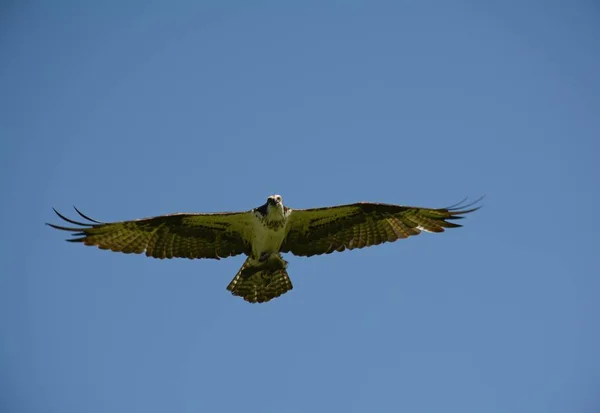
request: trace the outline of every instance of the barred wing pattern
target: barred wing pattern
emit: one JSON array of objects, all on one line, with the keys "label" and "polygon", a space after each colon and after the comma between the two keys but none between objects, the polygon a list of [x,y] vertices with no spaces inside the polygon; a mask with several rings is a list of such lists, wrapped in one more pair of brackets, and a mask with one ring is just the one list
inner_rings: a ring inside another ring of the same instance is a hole
[{"label": "barred wing pattern", "polygon": [[249,225],[249,212],[202,214],[191,214],[181,213],[129,221],[105,223],[91,219],[75,208],[78,214],[89,222],[83,223],[69,219],[55,210],[56,214],[65,221],[79,227],[67,227],[51,224],[46,224],[57,229],[72,232],[74,237],[67,240],[119,252],[140,254],[145,252],[146,256],[162,259],[177,257],[193,259],[198,258],[210,258],[217,259],[251,252],[251,247],[244,237]]},{"label": "barred wing pattern", "polygon": [[[462,226],[451,221],[461,219],[463,215],[474,211],[480,208],[463,209],[454,207],[435,209],[376,203],[357,203],[347,205],[301,210],[293,210],[290,217],[290,230],[281,248],[281,252],[289,252],[301,256],[310,256],[360,248],[398,240],[419,234],[423,231],[432,232],[442,232],[447,228],[453,228]],[[468,208],[471,204],[461,208]]]}]

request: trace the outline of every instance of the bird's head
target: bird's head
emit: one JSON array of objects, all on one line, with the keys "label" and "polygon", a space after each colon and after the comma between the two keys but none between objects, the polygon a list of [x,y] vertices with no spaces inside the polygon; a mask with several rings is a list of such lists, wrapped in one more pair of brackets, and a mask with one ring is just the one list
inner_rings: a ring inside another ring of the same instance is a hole
[{"label": "bird's head", "polygon": [[274,194],[276,195],[272,195],[267,198],[267,204],[270,206],[282,206],[282,198],[280,195]]},{"label": "bird's head", "polygon": [[282,197],[280,195],[274,194],[276,195],[272,195],[267,198],[267,207],[268,215],[275,216],[283,216],[284,208],[282,201]]}]

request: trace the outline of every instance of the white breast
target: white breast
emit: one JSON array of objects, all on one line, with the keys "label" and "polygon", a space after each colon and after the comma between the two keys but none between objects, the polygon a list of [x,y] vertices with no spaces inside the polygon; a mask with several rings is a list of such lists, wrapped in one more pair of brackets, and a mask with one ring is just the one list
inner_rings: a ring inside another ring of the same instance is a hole
[{"label": "white breast", "polygon": [[252,239],[253,255],[257,257],[266,252],[271,253],[278,252],[283,241],[286,235],[287,229],[285,225],[273,229],[269,228],[262,223],[259,217],[253,214],[252,225]]}]

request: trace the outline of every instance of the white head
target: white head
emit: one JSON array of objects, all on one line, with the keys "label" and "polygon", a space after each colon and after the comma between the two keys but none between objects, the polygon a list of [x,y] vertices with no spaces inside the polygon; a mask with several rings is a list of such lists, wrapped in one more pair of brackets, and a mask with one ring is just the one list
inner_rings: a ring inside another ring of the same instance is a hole
[{"label": "white head", "polygon": [[277,211],[278,215],[280,214],[283,215],[284,207],[282,201],[282,197],[279,195],[275,194],[270,196],[267,199],[267,209],[269,216],[272,212]]},{"label": "white head", "polygon": [[282,198],[280,195],[276,194],[272,195],[267,198],[267,204],[270,205],[274,206],[281,205],[282,207]]}]

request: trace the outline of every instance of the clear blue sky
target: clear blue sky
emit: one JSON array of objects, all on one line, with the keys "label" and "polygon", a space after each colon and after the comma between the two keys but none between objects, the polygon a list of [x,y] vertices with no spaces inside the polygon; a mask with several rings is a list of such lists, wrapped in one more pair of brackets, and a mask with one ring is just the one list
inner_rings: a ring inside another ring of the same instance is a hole
[{"label": "clear blue sky", "polygon": [[[171,412],[540,412],[600,412],[600,275],[598,238],[600,105],[600,7],[592,1],[482,2],[231,1],[191,2],[13,2],[0,6],[1,247],[0,274],[0,411],[22,413]],[[272,193],[281,193],[287,206],[302,208],[367,200],[442,208],[467,196],[487,195],[484,208],[463,221],[466,227],[441,234],[427,234],[379,247],[307,259],[287,255],[295,290],[265,305],[250,305],[224,290],[242,263],[243,256],[220,261],[159,260],[108,252],[63,242],[65,235],[43,225],[57,220],[51,206],[72,215],[72,204],[101,221],[125,220],[174,212],[242,211],[260,205]]]}]

